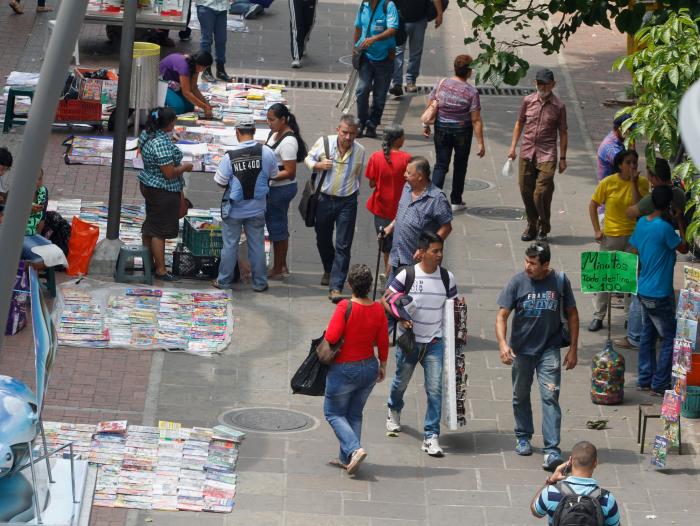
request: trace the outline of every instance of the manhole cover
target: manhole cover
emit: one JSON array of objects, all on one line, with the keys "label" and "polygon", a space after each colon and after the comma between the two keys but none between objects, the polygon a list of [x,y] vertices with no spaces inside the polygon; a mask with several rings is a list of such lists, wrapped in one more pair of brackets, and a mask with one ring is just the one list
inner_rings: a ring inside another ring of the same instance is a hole
[{"label": "manhole cover", "polygon": [[491,185],[487,182],[482,180],[476,179],[465,179],[464,190],[467,191],[478,191],[488,189]]},{"label": "manhole cover", "polygon": [[506,221],[515,221],[523,219],[525,212],[525,210],[521,208],[509,207],[470,207],[466,209],[468,214],[487,219]]},{"label": "manhole cover", "polygon": [[275,408],[244,408],[229,411],[220,416],[220,420],[226,424],[238,429],[259,432],[270,432],[274,433],[295,432],[307,430],[315,426],[317,420],[312,417],[297,411]]}]

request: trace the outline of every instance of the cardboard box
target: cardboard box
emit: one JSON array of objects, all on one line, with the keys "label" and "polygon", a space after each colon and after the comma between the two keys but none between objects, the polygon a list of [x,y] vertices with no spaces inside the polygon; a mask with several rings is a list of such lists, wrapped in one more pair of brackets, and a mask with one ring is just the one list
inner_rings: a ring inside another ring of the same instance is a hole
[{"label": "cardboard box", "polygon": [[108,80],[93,79],[85,78],[84,73],[97,71],[99,69],[93,68],[75,68],[75,75],[80,99],[88,101],[99,101],[103,104],[115,104],[116,100],[118,80],[118,76],[116,72],[108,69]]}]

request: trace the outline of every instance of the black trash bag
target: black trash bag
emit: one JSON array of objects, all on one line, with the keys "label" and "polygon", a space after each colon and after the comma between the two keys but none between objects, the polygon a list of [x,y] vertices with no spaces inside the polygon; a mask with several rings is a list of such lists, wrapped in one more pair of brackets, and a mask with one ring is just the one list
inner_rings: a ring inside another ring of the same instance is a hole
[{"label": "black trash bag", "polygon": [[41,234],[47,239],[60,248],[66,256],[68,255],[69,243],[71,232],[71,225],[58,212],[49,211],[45,213],[44,228]]},{"label": "black trash bag", "polygon": [[311,347],[307,356],[291,379],[291,387],[294,394],[301,394],[311,396],[323,396],[325,392],[326,377],[328,370],[328,366],[321,363],[316,352],[317,347],[323,339],[323,335],[316,339],[312,340]]}]

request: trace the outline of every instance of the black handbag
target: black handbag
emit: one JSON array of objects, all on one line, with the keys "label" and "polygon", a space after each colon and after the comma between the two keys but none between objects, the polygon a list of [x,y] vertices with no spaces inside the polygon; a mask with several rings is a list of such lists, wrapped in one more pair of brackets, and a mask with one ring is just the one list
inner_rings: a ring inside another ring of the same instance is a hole
[{"label": "black handbag", "polygon": [[561,341],[561,348],[571,346],[571,337],[568,318],[565,311],[564,298],[564,273],[555,271],[559,298],[559,303],[560,319],[561,323],[560,327]]},{"label": "black handbag", "polygon": [[414,333],[412,328],[408,328],[397,338],[397,345],[407,354],[413,354],[417,348],[417,344]]},{"label": "black handbag", "polygon": [[[299,201],[298,209],[304,222],[306,227],[311,227],[315,226],[316,216],[316,211],[322,186],[328,171],[323,171],[318,185],[315,184],[316,174],[312,174],[310,179],[305,184],[300,202]],[[328,136],[323,136],[323,141],[326,160],[329,156],[329,145]]]},{"label": "black handbag", "polygon": [[[339,354],[344,343],[344,335],[334,344],[330,344],[325,338],[325,332],[323,333],[322,340],[316,348],[316,352],[322,364],[330,365],[334,362],[338,354]],[[352,308],[352,301],[350,300],[346,304],[345,319],[346,325],[350,316]]]},{"label": "black handbag", "polygon": [[324,338],[322,337],[312,340],[311,347],[307,356],[293,376],[290,383],[293,394],[301,394],[311,396],[323,396],[325,393],[326,378],[328,370],[328,366],[321,363],[315,350]]}]

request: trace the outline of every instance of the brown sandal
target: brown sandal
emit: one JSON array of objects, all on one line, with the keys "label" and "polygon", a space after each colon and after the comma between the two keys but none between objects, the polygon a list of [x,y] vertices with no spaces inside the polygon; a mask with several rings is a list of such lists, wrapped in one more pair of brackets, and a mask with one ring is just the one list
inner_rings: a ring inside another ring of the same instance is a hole
[{"label": "brown sandal", "polygon": [[23,14],[24,12],[22,6],[15,0],[11,0],[9,3],[10,8],[17,14]]},{"label": "brown sandal", "polygon": [[48,6],[39,6],[36,8],[36,12],[39,13],[52,12],[53,10],[53,8]]},{"label": "brown sandal", "polygon": [[330,459],[328,462],[329,465],[337,467],[344,469],[347,469],[347,466],[341,462],[339,461],[341,460],[337,459],[333,458],[335,459]]}]

